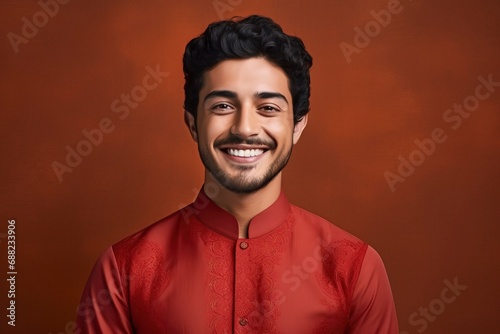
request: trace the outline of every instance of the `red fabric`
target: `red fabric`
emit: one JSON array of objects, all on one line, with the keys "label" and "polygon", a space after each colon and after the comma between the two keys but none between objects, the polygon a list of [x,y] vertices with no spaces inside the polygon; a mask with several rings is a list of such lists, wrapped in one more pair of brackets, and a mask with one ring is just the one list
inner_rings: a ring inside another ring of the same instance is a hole
[{"label": "red fabric", "polygon": [[383,263],[376,252],[360,240],[321,218],[288,203],[283,193],[270,207],[251,220],[248,239],[238,239],[238,226],[235,218],[208,199],[202,190],[194,203],[112,246],[101,256],[93,270],[83,294],[81,306],[78,311],[77,323],[83,333],[275,333],[296,334],[313,333],[398,333],[396,316],[392,295]]}]

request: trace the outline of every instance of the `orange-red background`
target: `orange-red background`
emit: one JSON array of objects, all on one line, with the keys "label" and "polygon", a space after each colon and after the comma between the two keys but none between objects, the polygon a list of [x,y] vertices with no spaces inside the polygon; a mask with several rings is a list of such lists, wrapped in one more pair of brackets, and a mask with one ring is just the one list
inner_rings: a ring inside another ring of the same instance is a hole
[{"label": "orange-red background", "polygon": [[[330,220],[373,245],[383,257],[392,284],[401,330],[416,334],[419,327],[409,324],[409,315],[440,297],[446,278],[469,287],[426,328],[425,333],[498,333],[500,304],[499,271],[499,131],[500,87],[455,131],[441,118],[446,110],[475,92],[478,76],[492,74],[494,81],[500,81],[500,5],[496,0],[450,1],[402,0],[403,10],[348,64],[339,47],[340,42],[353,43],[355,26],[362,28],[373,19],[369,11],[387,8],[387,0],[355,1],[243,0],[223,17],[258,13],[273,17],[289,33],[302,37],[314,58],[310,120],[308,126],[284,174],[284,188],[291,201]],[[182,119],[183,89],[181,59],[185,43],[219,17],[211,1],[70,1],[15,54],[6,36],[10,32],[21,34],[23,15],[30,19],[40,8],[36,1],[2,1],[0,27],[1,35],[0,143],[1,151],[1,233],[7,233],[7,219],[17,220],[17,326],[6,328],[6,280],[1,279],[1,331],[20,333],[60,333],[73,320],[83,286],[97,257],[107,246],[178,209],[180,205],[191,202],[202,181],[202,166]],[[433,128],[442,127],[449,138],[403,183],[396,184],[396,192],[391,192],[383,176],[386,169],[396,173],[399,155],[406,157],[416,148],[413,140],[428,138]],[[51,166],[53,161],[64,163],[66,145],[76,148],[84,129],[94,129],[102,118],[110,118],[117,127],[60,183]],[[171,75],[122,121],[110,109],[111,102],[142,82],[146,66],[158,65]],[[1,240],[1,278],[7,270],[5,234]]]}]

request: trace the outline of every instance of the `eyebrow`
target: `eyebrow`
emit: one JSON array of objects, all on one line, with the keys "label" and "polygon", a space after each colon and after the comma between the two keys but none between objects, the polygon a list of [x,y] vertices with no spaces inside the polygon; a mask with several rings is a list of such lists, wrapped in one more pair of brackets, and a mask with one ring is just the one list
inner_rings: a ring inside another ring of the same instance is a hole
[{"label": "eyebrow", "polygon": [[260,93],[256,93],[255,96],[261,99],[266,99],[277,98],[282,100],[288,104],[288,101],[284,95],[280,93],[276,92],[258,92]]},{"label": "eyebrow", "polygon": [[[204,102],[210,98],[219,97],[229,98],[233,99],[238,97],[238,94],[236,92],[227,90],[214,90],[207,94],[204,99]],[[277,98],[282,100],[288,104],[288,101],[284,95],[280,93],[276,92],[259,92],[254,94],[255,97],[261,99],[266,99]]]},{"label": "eyebrow", "polygon": [[215,97],[235,98],[237,97],[237,93],[233,91],[223,90],[214,90],[216,91],[212,91],[205,96],[204,101],[204,102],[209,99]]}]

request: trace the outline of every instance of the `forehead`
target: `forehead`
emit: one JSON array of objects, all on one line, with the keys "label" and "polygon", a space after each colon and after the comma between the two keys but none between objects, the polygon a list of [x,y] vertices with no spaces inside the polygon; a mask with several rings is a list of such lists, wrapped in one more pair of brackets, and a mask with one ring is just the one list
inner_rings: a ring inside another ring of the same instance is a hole
[{"label": "forehead", "polygon": [[284,71],[278,66],[261,57],[256,58],[224,60],[218,64],[204,75],[204,83],[199,95],[205,95],[213,90],[229,90],[237,92],[239,94],[255,94],[255,92],[268,91],[275,91],[288,96],[290,95],[288,84],[288,79]]}]

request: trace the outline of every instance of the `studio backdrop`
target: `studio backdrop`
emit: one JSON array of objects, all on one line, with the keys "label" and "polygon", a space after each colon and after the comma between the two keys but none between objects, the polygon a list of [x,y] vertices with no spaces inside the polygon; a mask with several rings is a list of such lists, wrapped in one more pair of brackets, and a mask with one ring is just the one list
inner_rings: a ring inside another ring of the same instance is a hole
[{"label": "studio backdrop", "polygon": [[196,148],[183,121],[183,89],[182,56],[186,43],[213,21],[258,13],[273,18],[288,33],[302,38],[313,57],[310,121],[284,172],[284,189],[291,202],[325,218],[369,243],[382,255],[391,282],[402,334],[427,333],[498,333],[500,304],[499,270],[500,200],[499,114],[500,110],[500,3],[493,0],[464,1],[394,0],[309,0],[85,1],[75,0],[4,0],[1,5],[0,174],[1,205],[0,238],[0,333],[73,333],[82,290],[98,256],[110,245],[160,219],[192,201],[203,183],[203,168]]}]

